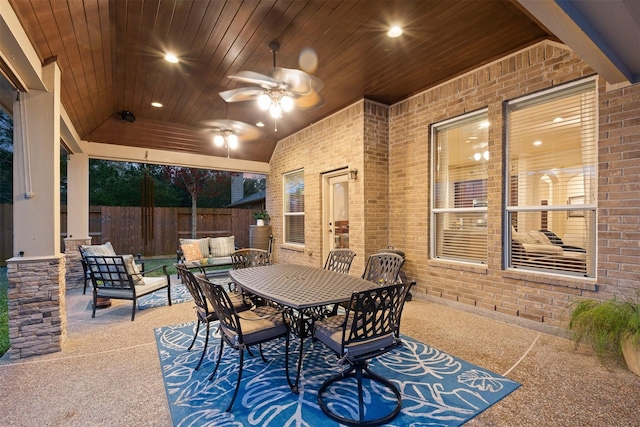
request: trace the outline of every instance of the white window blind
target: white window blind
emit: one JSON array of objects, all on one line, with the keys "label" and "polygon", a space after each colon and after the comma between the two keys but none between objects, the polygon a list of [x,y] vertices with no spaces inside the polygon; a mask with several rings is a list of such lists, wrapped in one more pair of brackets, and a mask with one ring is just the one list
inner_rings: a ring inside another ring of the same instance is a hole
[{"label": "white window blind", "polygon": [[285,243],[304,245],[304,234],[304,170],[299,170],[284,175],[284,192],[283,196],[284,204],[283,208],[284,216],[284,239]]},{"label": "white window blind", "polygon": [[595,269],[594,262],[595,243],[597,155],[597,95],[595,79],[589,79],[510,102],[506,106],[508,151],[505,179],[507,202],[506,215],[510,229],[506,230],[508,246],[507,266],[515,268],[538,269],[562,274],[566,273],[592,277]]},{"label": "white window blind", "polygon": [[432,142],[432,194],[431,249],[432,257],[478,263],[486,263],[487,255],[487,163],[489,159],[487,111],[485,110],[433,125],[431,130]]}]

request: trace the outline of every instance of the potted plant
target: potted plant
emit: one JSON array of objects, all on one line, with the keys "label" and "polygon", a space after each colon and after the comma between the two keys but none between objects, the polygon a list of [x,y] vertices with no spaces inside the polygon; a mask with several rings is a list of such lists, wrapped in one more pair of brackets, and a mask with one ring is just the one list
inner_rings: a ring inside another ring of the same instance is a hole
[{"label": "potted plant", "polygon": [[265,221],[267,221],[271,218],[266,210],[261,211],[256,212],[252,215],[255,217],[253,218],[257,220],[257,225],[259,226],[263,226],[265,225]]},{"label": "potted plant", "polygon": [[615,298],[607,301],[582,300],[576,303],[570,318],[569,328],[575,332],[573,336],[576,344],[583,341],[591,345],[601,361],[612,358],[620,361],[624,359],[628,368],[633,372],[640,376],[640,293],[635,301]]}]

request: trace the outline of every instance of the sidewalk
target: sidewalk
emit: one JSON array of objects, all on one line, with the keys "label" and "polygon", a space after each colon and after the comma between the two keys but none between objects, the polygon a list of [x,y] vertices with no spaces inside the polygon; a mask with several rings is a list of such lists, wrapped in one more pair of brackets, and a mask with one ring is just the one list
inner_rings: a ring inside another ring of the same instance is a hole
[{"label": "sidewalk", "polygon": [[[130,321],[131,301],[114,301],[111,308],[97,311],[95,320],[91,318],[91,295],[82,295],[82,289],[69,291],[67,297],[68,337],[62,352],[11,362],[6,354],[0,361],[0,426],[172,426],[153,331],[156,327],[193,321],[195,317],[191,302],[138,311],[134,322]],[[473,426],[635,426],[640,424],[640,378],[623,368],[604,368],[586,347],[575,351],[573,343],[562,338],[431,302],[414,293],[412,301],[405,304],[401,332],[451,354],[520,382],[523,386],[468,423]]]}]

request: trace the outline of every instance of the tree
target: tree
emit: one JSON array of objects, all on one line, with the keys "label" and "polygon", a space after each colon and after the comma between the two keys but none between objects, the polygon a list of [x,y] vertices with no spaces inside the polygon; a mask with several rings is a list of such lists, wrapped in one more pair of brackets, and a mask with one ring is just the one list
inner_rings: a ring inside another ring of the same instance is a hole
[{"label": "tree", "polygon": [[244,193],[243,193],[245,197],[253,194],[257,193],[266,189],[266,180],[264,177],[260,178],[252,178],[246,177],[244,180],[243,187]]},{"label": "tree", "polygon": [[0,109],[0,203],[12,203],[13,185],[12,186],[13,168],[13,122],[11,118]]},{"label": "tree", "polygon": [[200,197],[205,197],[214,199],[219,198],[226,192],[228,195],[225,205],[230,202],[230,196],[231,174],[227,172],[172,166],[164,166],[164,170],[167,178],[170,183],[185,190],[189,193],[191,200],[191,228],[192,238],[196,238],[197,232],[197,202]]}]

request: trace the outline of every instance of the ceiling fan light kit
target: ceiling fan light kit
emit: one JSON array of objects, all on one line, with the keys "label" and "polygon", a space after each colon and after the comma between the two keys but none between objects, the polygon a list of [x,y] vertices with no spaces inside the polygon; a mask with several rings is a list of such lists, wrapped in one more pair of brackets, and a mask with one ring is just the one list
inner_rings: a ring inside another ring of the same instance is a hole
[{"label": "ceiling fan light kit", "polygon": [[268,111],[273,120],[281,118],[283,112],[289,112],[295,108],[304,109],[316,108],[324,104],[324,100],[318,93],[322,88],[322,82],[316,77],[312,76],[301,70],[297,69],[280,68],[276,66],[276,54],[280,47],[278,42],[273,41],[268,46],[273,55],[273,68],[269,75],[259,73],[251,71],[242,71],[228,77],[233,80],[242,83],[246,83],[256,85],[251,87],[242,87],[218,93],[227,102],[238,102],[250,100],[256,100],[259,108],[264,111]]},{"label": "ceiling fan light kit", "polygon": [[230,120],[211,120],[202,122],[205,127],[203,131],[209,136],[216,147],[223,148],[227,148],[229,157],[229,150],[236,149],[239,145],[239,141],[249,141],[257,139],[263,136],[263,131],[253,126],[240,121]]},{"label": "ceiling fan light kit", "polygon": [[221,147],[225,146],[225,142],[229,148],[234,149],[238,147],[238,138],[233,131],[229,130],[224,130],[226,131],[221,131],[214,136],[213,141],[217,147]]}]

